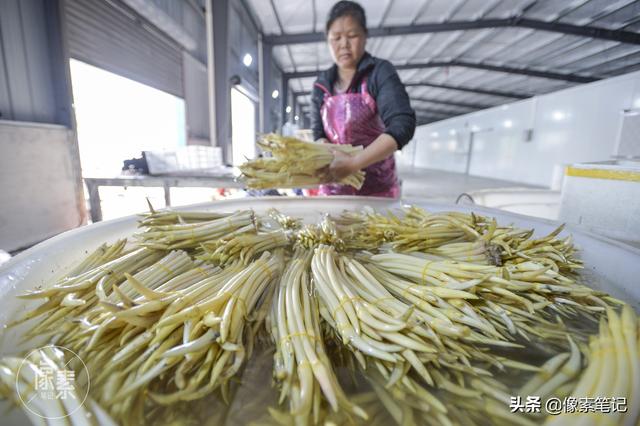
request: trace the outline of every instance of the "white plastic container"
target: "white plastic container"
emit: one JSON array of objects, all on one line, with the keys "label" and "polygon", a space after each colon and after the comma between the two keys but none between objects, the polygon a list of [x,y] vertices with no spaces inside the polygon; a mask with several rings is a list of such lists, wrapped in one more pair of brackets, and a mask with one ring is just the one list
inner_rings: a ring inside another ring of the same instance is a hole
[{"label": "white plastic container", "polygon": [[470,192],[469,193],[476,205],[503,210],[524,215],[553,220],[558,218],[558,214],[560,198],[560,192],[544,189],[522,188],[499,188],[495,189],[487,189]]},{"label": "white plastic container", "polygon": [[[19,340],[25,328],[18,327],[9,329],[3,327],[10,321],[23,313],[27,307],[37,305],[15,298],[20,293],[46,283],[53,278],[64,274],[67,269],[101,244],[131,235],[136,231],[137,217],[129,217],[101,222],[61,234],[19,254],[0,268],[0,330],[0,355],[15,354],[27,348]],[[585,262],[587,275],[591,278],[593,286],[631,303],[636,311],[640,311],[640,288],[637,284],[637,279],[640,275],[640,250],[618,242],[583,231],[570,225],[564,233],[572,233],[576,244],[582,249],[581,257]],[[358,197],[329,197],[307,198],[264,197],[224,201],[179,208],[183,210],[233,211],[240,209],[252,208],[259,213],[275,208],[286,214],[303,218],[307,223],[319,221],[323,213],[337,214],[346,209],[352,210],[368,206],[380,211],[400,207],[401,203],[389,199]],[[405,200],[409,204],[417,205],[431,211],[447,211],[474,212],[496,218],[501,224],[513,224],[518,227],[535,229],[535,235],[543,235],[555,229],[559,223],[477,206],[446,205]],[[28,419],[18,410],[11,410],[3,419],[2,424],[29,425]],[[0,404],[0,411],[5,412],[6,401]],[[28,347],[34,347],[34,342],[30,342]]]},{"label": "white plastic container", "polygon": [[640,247],[640,161],[622,160],[613,160],[600,162],[575,164],[567,167],[562,191],[559,216],[559,220],[580,225],[596,233],[629,242]]}]

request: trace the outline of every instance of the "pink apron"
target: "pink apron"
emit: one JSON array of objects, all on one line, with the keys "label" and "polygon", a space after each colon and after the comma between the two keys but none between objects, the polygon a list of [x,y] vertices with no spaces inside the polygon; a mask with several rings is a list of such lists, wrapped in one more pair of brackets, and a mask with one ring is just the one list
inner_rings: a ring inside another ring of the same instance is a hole
[{"label": "pink apron", "polygon": [[[369,93],[367,89],[367,77],[363,77],[360,93],[343,93],[332,95],[327,88],[317,83],[315,85],[325,92],[323,103],[320,111],[326,136],[333,144],[348,144],[366,147],[374,141],[386,129],[378,113],[375,100]],[[336,184],[321,185],[319,193],[326,195],[360,195],[398,198],[399,192],[394,156],[392,155],[381,161],[373,164],[364,169],[366,175],[364,183],[361,189],[357,190],[351,186]]]}]

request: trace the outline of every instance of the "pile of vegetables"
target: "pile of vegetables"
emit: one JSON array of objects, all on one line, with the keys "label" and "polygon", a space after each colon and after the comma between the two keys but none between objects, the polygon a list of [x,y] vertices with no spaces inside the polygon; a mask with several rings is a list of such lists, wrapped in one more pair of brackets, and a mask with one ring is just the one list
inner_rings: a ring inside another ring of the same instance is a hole
[{"label": "pile of vegetables", "polygon": [[[314,187],[327,182],[328,176],[328,167],[334,159],[334,150],[350,155],[362,150],[362,146],[341,145],[303,141],[292,137],[286,137],[276,134],[266,134],[256,143],[262,151],[271,155],[246,162],[240,166],[241,178],[249,188],[257,189]],[[361,188],[364,182],[365,172],[358,171],[335,183],[349,185],[357,189]]]},{"label": "pile of vegetables", "polygon": [[[104,410],[117,424],[168,423],[172,421],[200,423],[224,410],[206,411],[213,404],[232,403],[263,371],[271,371],[275,392],[257,386],[243,412],[243,421],[255,424],[355,424],[496,425],[571,424],[637,424],[640,393],[640,322],[630,305],[585,285],[579,271],[584,268],[570,237],[561,237],[562,227],[539,239],[531,231],[497,224],[493,219],[473,214],[429,212],[411,206],[396,214],[353,210],[306,225],[277,211],[257,216],[251,209],[232,213],[153,211],[140,220],[140,231],[130,239],[103,245],[59,279],[19,297],[40,302],[9,326],[28,323],[27,339],[42,339],[75,352],[85,363],[92,384],[82,414],[70,416],[72,424],[95,424],[95,410]],[[626,397],[628,412],[612,414],[576,413],[547,417],[543,407],[549,397]],[[17,399],[13,383],[31,380],[37,364],[28,373],[18,372],[18,354],[0,360],[0,395],[20,403],[34,394],[32,389]],[[516,397],[540,396],[542,410],[527,412],[509,408]],[[44,348],[36,355],[53,365],[64,365],[64,355]],[[45,416],[65,413],[65,405],[37,407]]]}]

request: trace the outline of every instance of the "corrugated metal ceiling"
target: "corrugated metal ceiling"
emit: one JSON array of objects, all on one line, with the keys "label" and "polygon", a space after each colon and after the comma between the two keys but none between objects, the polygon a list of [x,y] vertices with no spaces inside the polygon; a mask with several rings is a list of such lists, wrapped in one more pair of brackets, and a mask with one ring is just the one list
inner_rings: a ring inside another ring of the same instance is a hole
[{"label": "corrugated metal ceiling", "polygon": [[[387,59],[397,65],[433,62],[449,62],[454,61],[591,77],[597,79],[610,77],[640,69],[640,44],[512,26],[505,27],[435,32],[418,34],[371,37],[366,49],[375,56]],[[640,0],[360,0],[367,13],[369,28],[496,19],[521,18],[552,23],[597,27],[610,30],[640,32]],[[488,107],[512,101],[515,97],[473,92],[505,92],[522,97],[551,92],[578,84],[568,81],[459,66],[447,66],[398,71],[404,83],[425,83],[429,86],[411,86],[407,88],[415,108],[435,120],[472,111],[477,108],[452,105],[456,103]],[[326,15],[334,2],[319,0],[246,0],[247,4],[266,35],[283,35],[323,32]],[[274,46],[274,57],[285,73],[324,70],[332,64],[325,41],[317,42]],[[299,93],[298,100],[302,103],[309,103],[307,92],[311,89],[315,77],[291,78],[290,89]],[[417,98],[429,99],[428,103]]]}]

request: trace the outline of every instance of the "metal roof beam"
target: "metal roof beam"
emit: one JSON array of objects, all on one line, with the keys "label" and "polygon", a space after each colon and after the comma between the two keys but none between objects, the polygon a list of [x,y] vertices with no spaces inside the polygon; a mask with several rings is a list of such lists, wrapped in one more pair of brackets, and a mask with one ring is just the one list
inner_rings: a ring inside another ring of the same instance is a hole
[{"label": "metal roof beam", "polygon": [[406,87],[429,87],[447,90],[459,91],[483,95],[517,99],[524,99],[534,96],[530,94],[493,90],[489,90],[464,86],[455,86],[426,82],[410,82],[405,84]]},{"label": "metal roof beam", "polygon": [[462,114],[448,114],[434,113],[427,111],[417,111],[416,114],[416,118],[418,119],[424,117],[426,117],[438,119],[444,119],[459,115],[464,115]]},{"label": "metal roof beam", "polygon": [[442,118],[448,118],[456,116],[465,115],[474,111],[443,111],[435,109],[422,109],[414,109],[417,118],[418,116],[425,115],[437,117]]},{"label": "metal roof beam", "polygon": [[[427,98],[410,95],[410,99],[414,101],[431,103],[471,109],[478,110],[482,109],[486,109],[491,107],[494,105],[479,104],[456,101],[440,100],[441,99]],[[309,91],[300,91],[298,92],[293,92],[293,97],[301,97],[310,95],[312,93]]]},{"label": "metal roof beam", "polygon": [[[388,26],[376,28],[370,28],[368,33],[370,37],[396,36],[416,34],[483,29],[513,27],[527,28],[591,38],[614,41],[624,43],[640,45],[640,33],[622,30],[613,30],[600,27],[576,25],[558,22],[549,22],[519,17],[512,17],[503,19],[462,20],[434,23],[427,23],[399,26]],[[311,32],[307,33],[296,33],[265,36],[265,41],[274,45],[279,45],[309,43],[324,41],[326,36],[321,32]]]},{"label": "metal roof beam", "polygon": [[[410,95],[410,99],[415,101],[431,103],[471,109],[478,109],[476,110],[491,108],[493,105],[471,103],[456,101],[443,100],[432,98],[428,98]],[[293,95],[295,97],[301,97],[310,95],[312,93],[309,91],[302,91],[298,92],[294,92]]]},{"label": "metal roof beam", "polygon": [[[368,35],[371,37],[376,37],[404,35],[452,31],[489,28],[504,27],[508,26],[509,19],[491,19],[489,20],[465,21],[453,21],[441,23],[428,23],[399,26],[388,26],[368,29]],[[266,36],[270,43],[277,45],[292,44],[309,43],[325,41],[326,35],[322,32],[312,32],[308,33],[296,33]]]},{"label": "metal roof beam", "polygon": [[[458,67],[469,68],[520,75],[579,83],[587,83],[599,80],[598,78],[572,74],[513,67],[455,60],[456,61],[437,61],[422,63],[396,64],[395,67],[398,70],[404,70],[421,69],[441,67]],[[304,71],[300,72],[285,73],[285,78],[289,79],[300,78],[306,78],[316,76],[319,71]]]},{"label": "metal roof beam", "polygon": [[489,105],[470,103],[457,101],[439,100],[441,99],[427,98],[409,95],[411,100],[422,102],[432,103],[451,106],[478,110],[490,108],[493,105]]},{"label": "metal roof beam", "polygon": [[397,70],[419,69],[439,67],[458,67],[469,68],[520,75],[579,83],[587,83],[599,80],[599,78],[584,76],[580,75],[522,68],[518,68],[500,65],[492,65],[483,63],[479,63],[464,61],[455,60],[451,61],[438,61],[423,63],[417,63],[396,65]]},{"label": "metal roof beam", "polygon": [[537,20],[521,18],[513,18],[515,22],[514,26],[560,33],[589,38],[613,41],[630,44],[640,45],[640,33],[623,30],[613,30],[605,28],[586,25],[585,26],[575,25],[559,22],[549,22]]},{"label": "metal roof beam", "polygon": [[[530,94],[490,90],[476,88],[463,86],[455,86],[425,82],[409,82],[404,85],[408,87],[430,87],[447,90],[459,91],[483,95],[509,98],[516,99],[525,99],[534,95]],[[452,105],[475,107],[482,109],[492,107],[490,106],[486,106],[459,102],[441,101],[436,101],[443,104],[446,102]],[[311,91],[303,91],[294,93],[293,95],[297,97],[310,95]],[[436,102],[435,100],[422,98],[409,95],[412,99],[430,102]]]},{"label": "metal roof beam", "polygon": [[417,115],[422,115],[443,116],[448,117],[452,116],[466,114],[464,113],[453,113],[449,111],[446,111],[431,109],[423,107],[414,107],[414,109]]},{"label": "metal roof beam", "polygon": [[299,78],[302,78],[317,77],[319,72],[318,70],[314,70],[312,71],[303,71],[284,73],[282,77],[288,80]]},{"label": "metal roof beam", "polygon": [[455,116],[440,117],[442,116],[433,116],[426,114],[425,115],[421,115],[417,116],[416,121],[416,125],[418,126],[429,123],[439,121],[446,120],[446,119],[454,117]]}]

